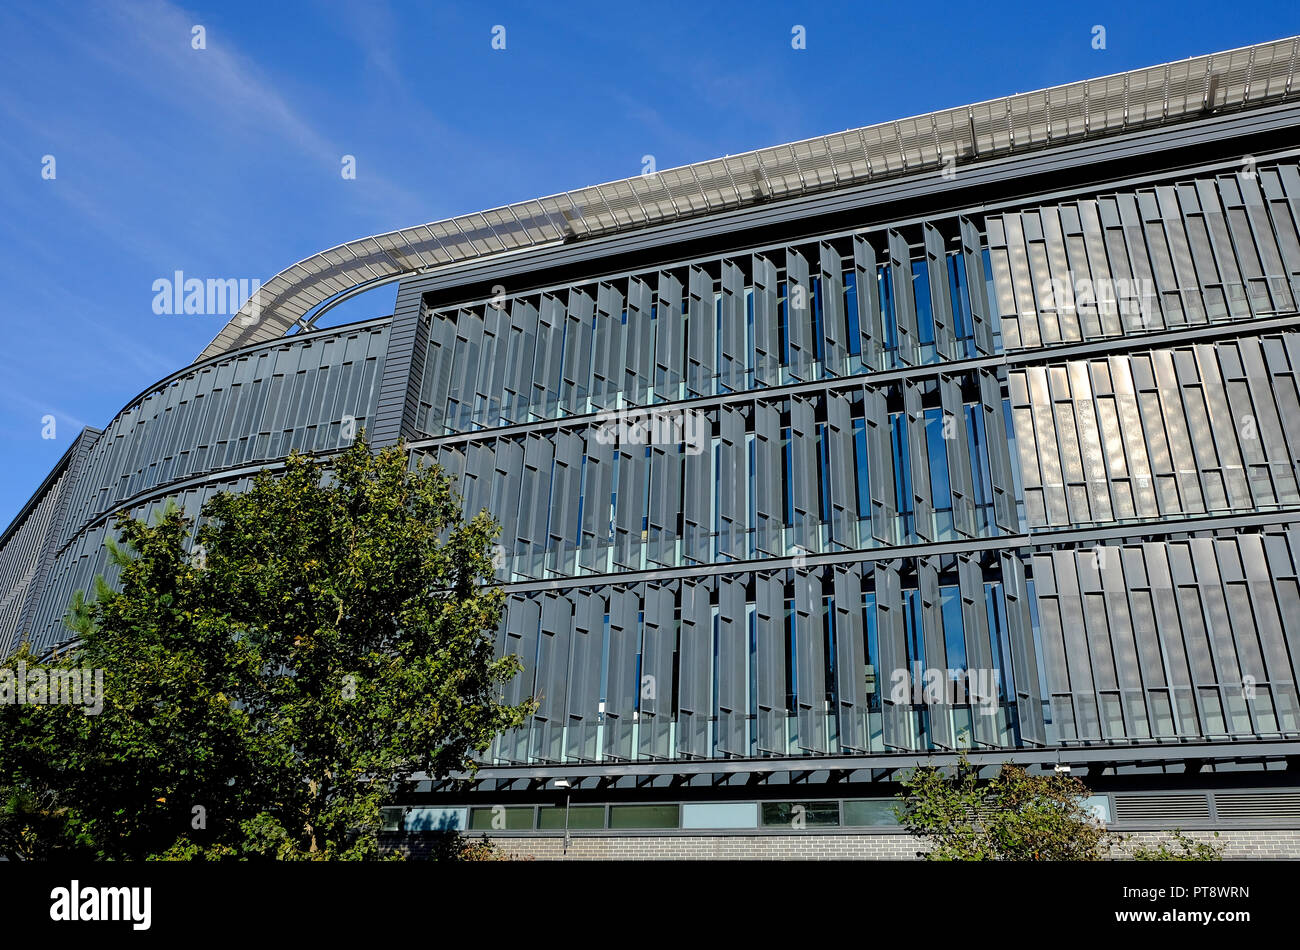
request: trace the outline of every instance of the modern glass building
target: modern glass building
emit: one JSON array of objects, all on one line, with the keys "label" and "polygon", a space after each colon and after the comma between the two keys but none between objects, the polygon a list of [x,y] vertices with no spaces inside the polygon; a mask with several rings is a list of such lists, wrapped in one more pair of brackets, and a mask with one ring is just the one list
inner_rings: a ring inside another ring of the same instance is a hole
[{"label": "modern glass building", "polygon": [[[70,595],[105,572],[104,531],[114,511],[146,512],[173,498],[190,512],[296,449],[331,453],[364,425],[378,446],[404,441],[454,475],[470,512],[486,506],[502,523],[498,578],[510,595],[496,643],[525,664],[507,698],[539,697],[533,722],[493,744],[472,782],[427,783],[391,816],[394,843],[418,848],[423,828],[479,828],[522,852],[592,856],[904,856],[916,849],[894,826],[889,798],[903,769],[969,749],[975,761],[1073,769],[1091,784],[1098,813],[1122,830],[1219,829],[1233,854],[1300,854],[1300,377],[1300,38],[1292,38],[751,152],[371,237],[320,253],[276,275],[194,362],[136,397],[101,431],[86,429],[0,540],[0,647],[59,644]],[[393,314],[328,330],[314,325],[338,301],[390,281],[399,285]]]}]

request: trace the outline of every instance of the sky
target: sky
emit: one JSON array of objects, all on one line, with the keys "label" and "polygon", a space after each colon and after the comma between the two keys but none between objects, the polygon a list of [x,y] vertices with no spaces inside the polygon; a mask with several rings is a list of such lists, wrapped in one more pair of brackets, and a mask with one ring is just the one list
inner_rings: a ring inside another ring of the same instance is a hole
[{"label": "sky", "polygon": [[[86,424],[101,429],[143,389],[191,362],[229,317],[156,313],[154,282],[174,276],[263,281],[305,256],[359,237],[639,174],[648,155],[658,169],[1300,33],[1300,4],[1292,2],[999,4],[597,3],[584,4],[237,2],[185,5],[158,0],[87,3],[5,1],[0,6],[0,415],[0,526],[7,525]],[[389,286],[332,310],[330,324],[390,313],[396,290]],[[802,26],[804,49],[791,42]]]}]

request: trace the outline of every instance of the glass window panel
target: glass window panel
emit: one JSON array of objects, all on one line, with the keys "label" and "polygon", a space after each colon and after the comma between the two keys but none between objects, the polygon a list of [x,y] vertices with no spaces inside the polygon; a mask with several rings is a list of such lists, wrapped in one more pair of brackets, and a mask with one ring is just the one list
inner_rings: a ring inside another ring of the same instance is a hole
[{"label": "glass window panel", "polygon": [[924,421],[927,445],[932,503],[935,510],[939,511],[952,509],[952,502],[949,479],[947,449],[947,441],[944,436],[945,422],[941,409],[926,409],[924,415]]},{"label": "glass window panel", "polygon": [[1102,693],[1099,697],[1103,719],[1104,738],[1121,738],[1125,736],[1125,730],[1120,701],[1120,697],[1113,693]]},{"label": "glass window panel", "polygon": [[1253,733],[1246,699],[1241,688],[1238,684],[1227,685],[1224,691],[1232,735],[1248,735]]},{"label": "glass window panel", "polygon": [[833,827],[839,825],[839,801],[824,801],[820,802],[764,802],[761,806],[763,827],[784,827],[798,829],[809,827]]},{"label": "glass window panel", "polygon": [[930,285],[927,265],[925,261],[914,261],[911,266],[912,272],[912,283],[916,308],[918,339],[922,346],[934,346],[934,326]]},{"label": "glass window panel", "polygon": [[1280,731],[1293,732],[1300,728],[1300,718],[1297,714],[1297,697],[1293,686],[1288,683],[1278,685],[1273,688],[1273,694],[1276,700],[1276,711]]},{"label": "glass window panel", "polygon": [[662,805],[611,805],[609,826],[611,829],[674,828],[679,827],[679,807],[676,803]]},{"label": "glass window panel", "polygon": [[462,831],[466,829],[467,808],[449,808],[418,806],[407,809],[404,830],[409,831]]},{"label": "glass window panel", "polygon": [[890,417],[895,489],[895,501],[905,537],[911,538],[912,530],[913,503],[910,462],[910,449],[905,415],[901,413],[893,413]]},{"label": "glass window panel", "polygon": [[499,806],[471,808],[469,829],[486,831],[493,830],[532,830],[534,822],[534,810],[531,806],[517,807]]},{"label": "glass window panel", "polygon": [[955,586],[946,586],[941,589],[942,619],[946,654],[947,668],[955,671],[967,669],[967,656],[962,617],[962,604],[959,588]]},{"label": "glass window panel", "polygon": [[1084,809],[1092,813],[1094,817],[1103,822],[1107,823],[1111,821],[1109,798],[1107,795],[1092,795],[1083,799],[1081,803]]},{"label": "glass window panel", "polygon": [[879,664],[879,655],[876,606],[876,594],[872,592],[866,594],[864,598],[865,613],[866,665],[866,690],[869,713],[881,713],[881,672],[878,668]]},{"label": "glass window panel", "polygon": [[1205,687],[1200,690],[1202,705],[1206,722],[1206,733],[1210,735],[1224,735],[1226,731],[1222,707],[1217,690],[1212,687]]},{"label": "glass window panel", "polygon": [[850,827],[895,826],[899,823],[893,809],[897,803],[891,799],[873,799],[869,800],[852,800],[843,802],[843,824]]},{"label": "glass window panel", "polygon": [[[569,829],[600,829],[604,827],[604,805],[579,805],[569,807],[568,824]],[[565,805],[558,805],[539,808],[537,828],[545,830],[563,829],[565,825]]]},{"label": "glass window panel", "polygon": [[1278,726],[1269,691],[1266,687],[1260,687],[1255,690],[1254,700],[1256,717],[1258,724],[1258,731],[1262,734],[1278,732]]},{"label": "glass window panel", "polygon": [[754,802],[721,802],[719,803],[687,803],[682,806],[681,828],[754,828],[758,826],[758,804]]},{"label": "glass window panel", "polygon": [[889,356],[886,366],[892,368],[899,365],[898,352],[898,333],[893,301],[893,284],[889,265],[879,265],[877,269],[878,293],[884,341],[884,349]]},{"label": "glass window panel", "polygon": [[975,357],[976,353],[974,338],[974,326],[970,311],[969,292],[964,257],[960,252],[947,254],[947,265],[949,280],[950,297],[953,303],[954,332],[960,343],[957,356]]},{"label": "glass window panel", "polygon": [[860,355],[860,331],[857,309],[857,273],[853,270],[849,270],[844,273],[845,312],[847,321],[847,343],[849,355]]},{"label": "glass window panel", "polygon": [[858,513],[860,518],[866,518],[870,516],[870,488],[867,445],[865,423],[864,419],[858,418],[853,420],[855,459],[855,470],[858,506]]},{"label": "glass window panel", "polygon": [[915,664],[920,664],[923,670],[927,664],[923,631],[921,604],[917,589],[903,590],[904,626],[907,636],[908,668],[913,669]]},{"label": "glass window panel", "polygon": [[1161,737],[1171,737],[1175,735],[1175,727],[1172,708],[1168,693],[1163,690],[1153,690],[1148,693],[1148,699],[1155,735]]}]

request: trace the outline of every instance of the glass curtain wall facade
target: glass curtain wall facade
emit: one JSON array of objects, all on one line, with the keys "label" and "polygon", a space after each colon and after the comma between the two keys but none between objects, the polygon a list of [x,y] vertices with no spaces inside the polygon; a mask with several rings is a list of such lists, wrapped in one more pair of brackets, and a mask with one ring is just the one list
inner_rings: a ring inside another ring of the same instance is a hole
[{"label": "glass curtain wall facade", "polygon": [[388,320],[255,347],[188,367],[140,394],[101,431],[86,429],[38,493],[4,534],[0,555],[0,652],[12,649],[25,639],[38,648],[49,648],[70,639],[64,619],[74,591],[92,592],[98,574],[114,584],[119,570],[108,558],[105,543],[115,512],[125,510],[144,518],[171,501],[195,519],[205,500],[220,490],[241,490],[261,467],[273,466],[293,450],[325,453],[345,447],[373,415],[388,338]]},{"label": "glass curtain wall facade", "polygon": [[[502,764],[780,756],[1187,738],[1295,736],[1300,730],[1295,689],[1296,559],[1298,342],[1293,328],[1262,333],[1253,323],[1294,312],[1300,285],[1300,173],[1289,163],[972,218],[953,216],[690,262],[423,313],[428,335],[419,386],[418,447],[459,480],[469,512],[485,506],[502,522],[501,581],[515,587],[497,639],[525,662],[511,698],[542,697],[533,725],[498,742],[489,761]],[[1053,531],[1212,519],[1244,512],[1278,512],[1277,522],[1176,540],[1114,537],[1054,544]],[[1070,346],[1109,341],[1117,345],[1071,359]],[[1223,331],[1177,342],[1171,331]]]}]

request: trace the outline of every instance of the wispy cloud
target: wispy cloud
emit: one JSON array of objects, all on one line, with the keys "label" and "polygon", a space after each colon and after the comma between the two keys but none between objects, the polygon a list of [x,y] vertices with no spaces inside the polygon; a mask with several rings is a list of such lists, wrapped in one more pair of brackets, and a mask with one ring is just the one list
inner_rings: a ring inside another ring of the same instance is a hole
[{"label": "wispy cloud", "polygon": [[[31,424],[33,436],[45,425],[44,415],[53,415],[57,422],[56,428],[71,427],[72,435],[88,425],[85,421],[41,400],[33,398],[25,393],[10,386],[2,386],[0,390],[0,395],[5,401],[26,406],[31,410]],[[66,430],[58,436],[61,439],[68,434]]]}]

